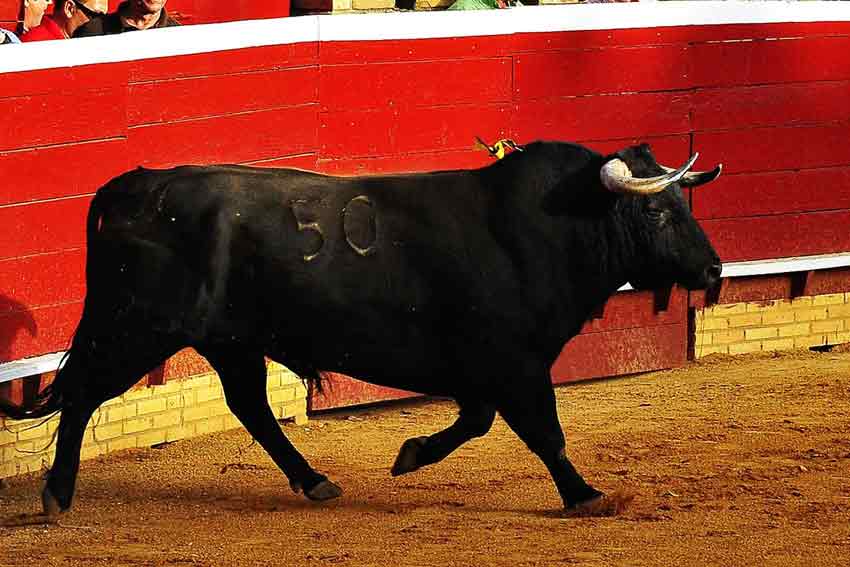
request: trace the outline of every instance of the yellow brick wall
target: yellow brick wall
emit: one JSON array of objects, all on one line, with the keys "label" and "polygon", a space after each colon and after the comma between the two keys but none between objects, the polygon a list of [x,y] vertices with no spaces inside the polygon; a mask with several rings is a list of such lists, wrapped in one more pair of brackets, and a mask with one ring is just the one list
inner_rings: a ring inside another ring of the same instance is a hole
[{"label": "yellow brick wall", "polygon": [[805,348],[816,346],[836,345],[850,342],[850,292],[772,301],[716,305],[697,312],[695,322],[695,354],[697,358],[715,353],[732,354]]},{"label": "yellow brick wall", "polygon": [[[242,426],[227,408],[219,381],[213,372],[183,380],[175,380],[163,385],[132,390],[120,397],[109,401],[96,411],[86,431],[81,456],[86,459],[128,448],[145,447]],[[58,416],[47,421],[39,420],[14,421],[0,419],[0,478],[47,469],[50,465],[55,447],[50,441],[58,425]],[[306,389],[298,378],[282,366],[271,363],[268,372],[268,398],[275,415],[280,419],[292,419],[300,425],[306,422]]]}]

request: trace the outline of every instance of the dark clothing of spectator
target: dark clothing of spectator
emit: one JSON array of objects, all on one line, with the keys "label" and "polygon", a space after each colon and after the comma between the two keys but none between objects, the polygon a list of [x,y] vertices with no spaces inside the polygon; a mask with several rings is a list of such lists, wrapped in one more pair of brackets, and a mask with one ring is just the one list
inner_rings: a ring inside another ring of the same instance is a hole
[{"label": "dark clothing of spectator", "polygon": [[67,35],[51,16],[47,15],[43,17],[41,24],[33,28],[21,36],[21,41],[24,42],[55,40],[67,39]]},{"label": "dark clothing of spectator", "polygon": [[[128,6],[128,2],[123,2],[115,12],[91,19],[88,23],[83,25],[74,33],[74,37],[84,37],[117,34],[132,31],[138,31],[138,28],[125,24],[123,16],[126,12]],[[155,24],[148,29],[176,26],[181,25],[168,15],[166,9],[163,7],[159,18]]]}]

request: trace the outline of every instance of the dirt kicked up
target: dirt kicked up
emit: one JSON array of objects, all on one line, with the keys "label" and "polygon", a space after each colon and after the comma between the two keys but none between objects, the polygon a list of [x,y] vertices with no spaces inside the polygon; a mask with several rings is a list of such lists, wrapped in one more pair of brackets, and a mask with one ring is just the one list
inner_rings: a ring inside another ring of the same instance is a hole
[{"label": "dirt kicked up", "polygon": [[[453,421],[454,405],[443,401],[390,406],[314,417],[306,427],[286,426],[286,433],[313,463],[346,490],[341,499],[317,505],[291,493],[284,477],[243,430],[217,434],[150,449],[125,452],[82,464],[76,506],[56,524],[0,527],[0,566],[62,565],[251,566],[263,565],[442,566],[608,565],[843,566],[850,564],[850,351],[707,359],[683,369],[575,385],[558,389],[559,409],[573,462],[597,488],[634,497],[626,509],[614,517],[572,518],[559,513],[560,500],[546,471],[499,419],[488,436],[471,442],[440,464],[394,479],[388,473],[399,446],[407,438],[437,431]],[[32,475],[7,480],[0,494],[0,526],[38,510],[41,480]]]}]

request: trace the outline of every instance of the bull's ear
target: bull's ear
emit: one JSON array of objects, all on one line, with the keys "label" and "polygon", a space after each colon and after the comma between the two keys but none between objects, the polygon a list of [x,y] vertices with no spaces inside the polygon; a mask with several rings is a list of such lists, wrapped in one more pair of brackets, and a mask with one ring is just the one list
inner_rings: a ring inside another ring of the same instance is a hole
[{"label": "bull's ear", "polygon": [[591,214],[591,211],[601,206],[607,206],[615,195],[604,190],[601,183],[599,173],[603,161],[603,157],[586,151],[581,153],[575,152],[566,163],[561,163],[549,183],[542,200],[542,207],[545,213],[555,216],[566,214]]}]

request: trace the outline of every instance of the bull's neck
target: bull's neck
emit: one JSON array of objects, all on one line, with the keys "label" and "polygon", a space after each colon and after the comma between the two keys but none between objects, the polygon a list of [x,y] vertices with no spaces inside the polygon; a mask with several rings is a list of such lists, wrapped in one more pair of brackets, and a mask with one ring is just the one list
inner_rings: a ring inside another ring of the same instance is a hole
[{"label": "bull's neck", "polygon": [[506,183],[515,177],[501,172],[499,165],[482,170],[482,194],[493,196],[501,216],[497,216],[498,224],[511,226],[522,238],[509,234],[503,237],[503,242],[526,272],[525,281],[530,301],[552,325],[547,332],[552,340],[569,338],[579,331],[583,323],[627,281],[634,261],[633,244],[628,237],[627,222],[628,214],[623,206],[625,199],[600,199],[598,203],[590,203],[594,195],[578,195],[574,203],[557,213],[544,211],[546,186],[532,183],[526,184]]},{"label": "bull's neck", "polygon": [[630,252],[631,246],[627,238],[617,211],[610,215],[589,219],[564,219],[570,225],[567,230],[563,244],[567,261],[565,270],[562,276],[573,293],[573,316],[583,323],[628,281]]}]

